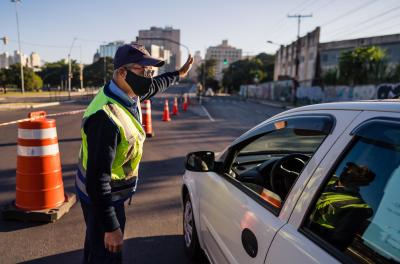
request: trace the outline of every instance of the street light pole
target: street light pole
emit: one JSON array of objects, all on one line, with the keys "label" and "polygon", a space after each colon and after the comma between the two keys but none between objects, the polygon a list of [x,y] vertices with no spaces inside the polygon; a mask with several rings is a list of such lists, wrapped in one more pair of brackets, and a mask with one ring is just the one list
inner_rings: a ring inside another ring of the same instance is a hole
[{"label": "street light pole", "polygon": [[10,1],[15,3],[16,17],[17,27],[18,39],[19,51],[20,59],[20,63],[21,81],[21,91],[23,95],[24,93],[24,76],[23,69],[22,54],[20,38],[19,23],[18,14],[18,10],[17,5],[20,0],[12,0]]},{"label": "street light pole", "polygon": [[68,57],[68,95],[69,101],[71,98],[71,85],[72,73],[71,56],[71,52],[74,44],[76,40],[76,38],[74,38],[69,50]]}]

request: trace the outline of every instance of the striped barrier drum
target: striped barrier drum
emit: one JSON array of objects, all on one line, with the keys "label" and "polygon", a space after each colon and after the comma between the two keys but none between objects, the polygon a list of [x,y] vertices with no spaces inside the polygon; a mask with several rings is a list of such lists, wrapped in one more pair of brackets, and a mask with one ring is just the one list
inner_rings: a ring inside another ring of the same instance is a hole
[{"label": "striped barrier drum", "polygon": [[43,210],[57,207],[63,204],[65,200],[60,159],[55,119],[46,119],[46,111],[31,112],[28,117],[32,119],[28,121],[20,122],[18,126],[17,166],[16,179],[16,207],[23,210]]},{"label": "striped barrier drum", "polygon": [[141,104],[142,120],[142,124],[145,131],[147,137],[151,137],[155,135],[154,134],[152,127],[151,107],[151,101],[149,100],[144,100]]}]

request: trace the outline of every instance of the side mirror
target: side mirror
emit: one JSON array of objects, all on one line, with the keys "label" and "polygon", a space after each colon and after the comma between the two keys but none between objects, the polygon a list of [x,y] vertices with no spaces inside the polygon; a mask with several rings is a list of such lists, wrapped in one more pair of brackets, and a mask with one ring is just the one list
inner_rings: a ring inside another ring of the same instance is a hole
[{"label": "side mirror", "polygon": [[208,151],[200,151],[198,152],[194,152],[187,154],[185,163],[185,167],[187,170],[201,172],[206,172],[211,171],[214,169],[215,157],[214,152]]}]

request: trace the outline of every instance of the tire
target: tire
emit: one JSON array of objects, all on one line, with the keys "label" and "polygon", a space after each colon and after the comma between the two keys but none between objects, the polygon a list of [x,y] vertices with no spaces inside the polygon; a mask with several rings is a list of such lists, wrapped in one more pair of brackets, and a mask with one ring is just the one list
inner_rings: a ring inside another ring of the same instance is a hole
[{"label": "tire", "polygon": [[194,260],[198,260],[202,255],[202,250],[199,243],[196,226],[195,224],[193,212],[193,207],[189,195],[186,195],[184,199],[183,218],[183,242],[185,249],[186,254],[188,255],[190,259]]}]

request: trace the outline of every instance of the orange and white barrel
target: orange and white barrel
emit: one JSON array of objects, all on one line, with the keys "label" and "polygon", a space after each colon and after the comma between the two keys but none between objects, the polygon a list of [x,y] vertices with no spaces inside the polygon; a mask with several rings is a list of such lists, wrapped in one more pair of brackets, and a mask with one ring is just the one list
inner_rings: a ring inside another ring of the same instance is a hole
[{"label": "orange and white barrel", "polygon": [[145,101],[141,102],[141,106],[142,118],[143,124],[142,124],[148,138],[154,136],[153,130],[152,127],[151,108],[151,101],[149,100],[143,100]]},{"label": "orange and white barrel", "polygon": [[60,206],[65,200],[62,176],[60,157],[56,127],[56,123],[54,119],[46,119],[46,113],[43,111],[39,112],[31,112],[28,117],[32,120],[19,123],[18,128],[18,134],[16,184],[16,199],[15,206],[23,210],[41,210],[53,208]]}]

